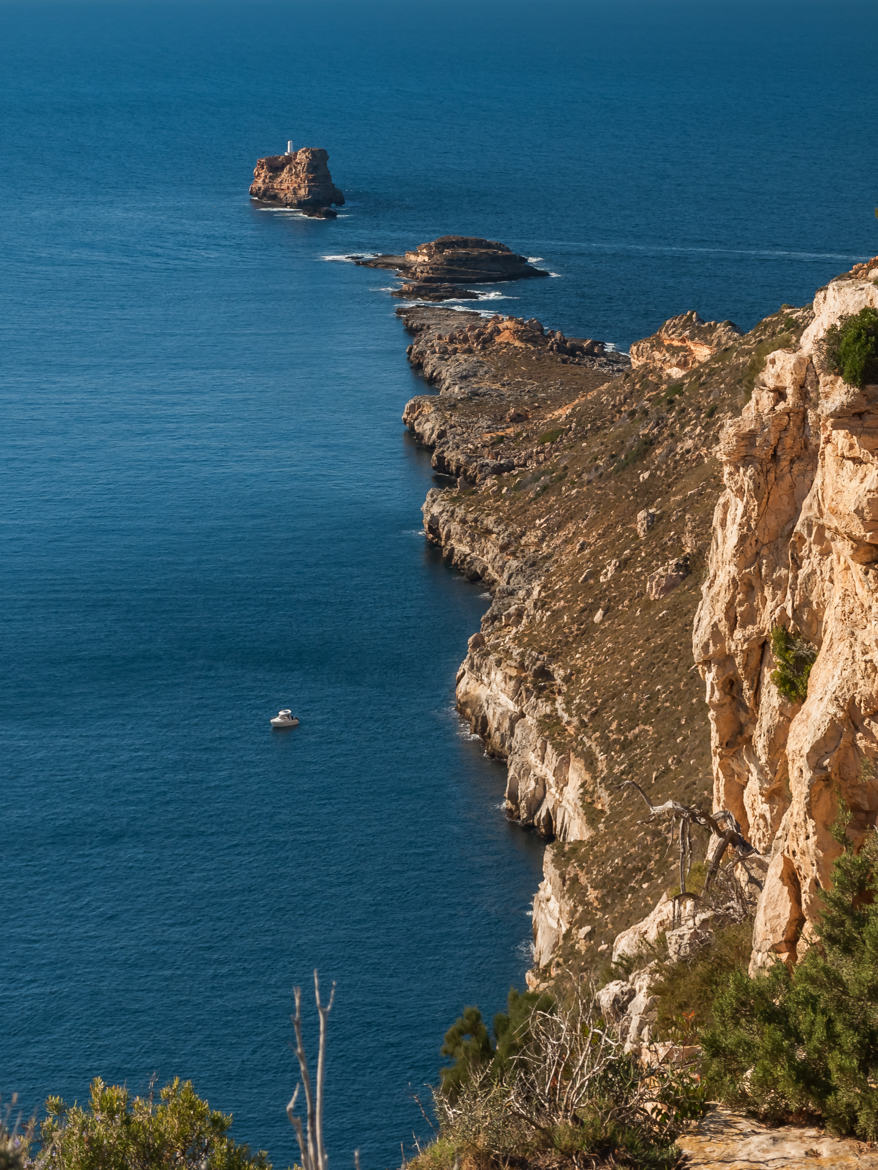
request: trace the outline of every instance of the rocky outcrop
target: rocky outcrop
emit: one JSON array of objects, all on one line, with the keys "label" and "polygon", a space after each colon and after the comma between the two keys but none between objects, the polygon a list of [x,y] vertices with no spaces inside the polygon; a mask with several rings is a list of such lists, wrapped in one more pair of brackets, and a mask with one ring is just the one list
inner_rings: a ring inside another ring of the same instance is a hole
[{"label": "rocky outcrop", "polygon": [[476,237],[444,236],[399,255],[388,254],[357,258],[356,263],[366,266],[392,270],[406,282],[396,294],[415,299],[440,300],[476,296],[465,287],[469,284],[495,283],[549,275],[501,243]]},{"label": "rocky outcrop", "polygon": [[453,318],[438,313],[427,314],[404,310],[402,315],[410,332],[419,334],[418,342],[409,347],[408,356],[415,369],[423,370],[432,381],[432,371],[445,370],[449,359],[456,356],[484,354],[496,346],[511,346],[523,349],[540,350],[556,356],[562,361],[579,361],[599,357],[608,357],[607,371],[617,371],[628,364],[622,355],[612,352],[609,358],[604,343],[591,339],[568,338],[559,330],[548,330],[537,320],[495,315],[489,319],[467,317],[457,328]]},{"label": "rocky outcrop", "polygon": [[249,194],[258,201],[300,210],[309,215],[320,218],[332,217],[336,214],[331,207],[344,205],[344,194],[333,183],[328,166],[328,153],[324,149],[304,147],[290,154],[262,157],[257,161]]},{"label": "rocky outcrop", "polygon": [[713,1108],[692,1132],[679,1137],[677,1144],[684,1153],[686,1170],[818,1170],[821,1166],[829,1170],[878,1170],[878,1150],[872,1145],[853,1140],[835,1137],[820,1128],[788,1125],[772,1127],[722,1108]]},{"label": "rocky outcrop", "polygon": [[[694,653],[705,680],[711,730],[715,806],[731,809],[754,844],[772,858],[756,914],[753,966],[763,966],[778,956],[794,962],[810,938],[838,846],[830,833],[842,800],[851,811],[855,838],[878,817],[878,546],[878,385],[855,390],[827,367],[822,344],[831,325],[867,306],[878,307],[878,257],[822,289],[814,300],[813,319],[797,343],[768,354],[756,375],[753,395],[743,412],[723,429],[719,450],[725,487],[715,511],[708,573],[694,631]],[[817,651],[804,702],[786,698],[772,681],[771,631],[781,626]]]},{"label": "rocky outcrop", "polygon": [[[503,451],[503,457],[472,443],[473,433],[496,431],[498,424],[513,428],[529,423],[533,407],[528,395],[522,392],[523,361],[529,360],[554,369],[557,363],[578,365],[591,374],[612,374],[628,368],[627,359],[596,341],[566,338],[560,331],[546,331],[538,321],[496,316],[488,319],[473,313],[459,313],[452,310],[415,307],[397,310],[414,340],[406,352],[411,364],[430,384],[439,388],[441,396],[423,395],[410,400],[403,413],[403,421],[431,452],[435,470],[476,484],[528,464],[544,454],[530,449]],[[449,409],[450,400],[466,401],[469,407],[464,415]],[[514,374],[510,379],[498,377],[498,363],[504,363]]]},{"label": "rocky outcrop", "polygon": [[742,334],[732,322],[704,322],[695,311],[689,311],[667,321],[656,334],[633,344],[630,349],[630,357],[633,369],[648,365],[672,378],[677,378],[698,366],[723,349],[735,343]]}]

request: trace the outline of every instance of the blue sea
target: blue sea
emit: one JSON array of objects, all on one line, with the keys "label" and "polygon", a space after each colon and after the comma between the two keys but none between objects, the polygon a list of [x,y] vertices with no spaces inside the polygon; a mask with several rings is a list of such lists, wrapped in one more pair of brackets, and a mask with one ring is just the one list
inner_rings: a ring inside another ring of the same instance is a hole
[{"label": "blue sea", "polygon": [[[683,0],[395,0],[111,2],[0,2],[0,270],[0,610],[2,614],[0,928],[0,1095],[34,1111],[49,1093],[83,1100],[94,1075],[141,1092],[178,1074],[235,1119],[232,1132],[285,1166],[297,1157],[284,1109],[296,1079],[289,1021],[292,986],[338,983],[329,1029],[326,1130],[333,1165],[384,1170],[428,1130],[415,1099],[436,1079],[442,1033],[468,1002],[496,1012],[529,965],[530,902],[540,876],[541,843],[502,818],[503,772],[461,728],[453,708],[454,673],[487,602],[482,592],[446,569],[420,536],[420,504],[434,477],[399,421],[405,401],[423,388],[408,370],[387,276],[329,258],[403,248],[448,232],[487,235],[541,260],[555,278],[506,287],[488,306],[625,346],[687,308],[748,327],[783,303],[803,303],[830,277],[878,250],[876,141],[878,9],[873,0],[690,3]],[[286,140],[328,148],[333,177],[349,198],[340,218],[325,223],[252,206],[246,192],[257,156],[283,151]],[[294,733],[272,734],[267,718],[286,705],[302,718]]]}]

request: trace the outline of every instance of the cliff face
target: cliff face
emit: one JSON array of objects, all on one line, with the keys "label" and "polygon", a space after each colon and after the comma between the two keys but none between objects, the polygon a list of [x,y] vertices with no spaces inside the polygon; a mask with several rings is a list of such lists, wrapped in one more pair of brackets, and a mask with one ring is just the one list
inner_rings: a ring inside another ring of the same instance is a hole
[{"label": "cliff face", "polygon": [[258,160],[249,192],[251,197],[260,201],[301,210],[308,214],[322,217],[334,215],[332,205],[342,206],[345,202],[343,193],[333,184],[328,165],[328,153],[322,149],[305,147],[288,155],[268,156]]},{"label": "cliff face", "polygon": [[457,675],[458,708],[492,753],[507,761],[506,807],[509,815],[553,840],[546,853],[545,876],[533,906],[538,981],[560,968],[588,967],[619,931],[637,921],[670,884],[662,828],[643,822],[642,803],[621,781],[637,778],[655,799],[709,800],[711,781],[709,739],[701,689],[688,649],[719,484],[718,467],[711,457],[720,424],[741,409],[741,382],[756,352],[786,327],[779,318],[713,349],[706,361],[672,386],[661,362],[645,362],[633,373],[624,359],[593,342],[572,343],[533,324],[430,309],[400,311],[414,338],[408,357],[439,391],[410,401],[404,421],[433,452],[434,467],[455,477],[457,484],[431,491],[424,506],[425,531],[453,566],[490,584],[493,601]]},{"label": "cliff face", "polygon": [[[711,731],[715,805],[731,809],[757,846],[772,855],[754,929],[753,967],[763,966],[778,955],[795,960],[819,912],[819,896],[838,848],[830,833],[841,798],[852,812],[854,833],[873,823],[878,812],[878,786],[873,765],[878,749],[878,385],[857,391],[827,369],[821,346],[827,330],[841,318],[878,303],[878,258],[837,279],[816,295],[813,320],[798,341],[767,355],[748,405],[722,432],[719,450],[725,488],[716,507],[707,578],[695,625],[694,653],[705,679]],[[778,625],[796,633],[817,651],[804,702],[787,700],[772,682],[771,630]]]}]

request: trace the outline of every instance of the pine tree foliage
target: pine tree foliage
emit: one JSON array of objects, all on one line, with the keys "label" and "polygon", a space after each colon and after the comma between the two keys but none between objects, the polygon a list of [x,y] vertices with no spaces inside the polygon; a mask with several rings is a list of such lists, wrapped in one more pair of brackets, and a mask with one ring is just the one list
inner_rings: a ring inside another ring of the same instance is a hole
[{"label": "pine tree foliage", "polygon": [[847,845],[833,867],[832,887],[824,896],[824,913],[818,929],[818,940],[792,972],[782,962],[754,980],[736,971],[714,1003],[714,1026],[703,1036],[704,1074],[708,1087],[729,1103],[745,1107],[771,1121],[809,1118],[823,1121],[831,1129],[867,1140],[878,1139],[878,837],[872,830],[859,853]]},{"label": "pine tree foliage", "polygon": [[479,1009],[469,1005],[446,1033],[441,1049],[441,1054],[453,1060],[453,1064],[440,1070],[440,1082],[441,1092],[450,1099],[455,1099],[477,1071],[489,1065],[494,1051],[488,1031]]},{"label": "pine tree foliage", "polygon": [[848,384],[862,389],[865,385],[878,382],[878,310],[872,307],[865,307],[858,313],[844,318],[828,330],[824,343],[825,351],[830,365]]},{"label": "pine tree foliage", "polygon": [[440,1069],[440,1091],[448,1100],[454,1100],[475,1075],[489,1068],[493,1079],[498,1079],[506,1073],[512,1059],[526,1041],[528,1021],[535,1009],[546,1010],[553,1004],[550,996],[532,992],[521,992],[512,987],[508,995],[506,1013],[497,1013],[492,1022],[493,1037],[489,1032],[479,1009],[473,1006],[467,1007],[445,1035],[440,1054],[454,1060],[452,1065]]}]

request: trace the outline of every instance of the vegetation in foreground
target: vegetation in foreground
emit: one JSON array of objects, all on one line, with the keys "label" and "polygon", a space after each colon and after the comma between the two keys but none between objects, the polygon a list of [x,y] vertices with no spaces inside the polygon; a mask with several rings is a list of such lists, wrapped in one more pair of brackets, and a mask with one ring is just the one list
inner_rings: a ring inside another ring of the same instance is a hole
[{"label": "vegetation in foreground", "polygon": [[682,962],[654,958],[655,1037],[679,1045],[700,1045],[700,1071],[656,1062],[644,1064],[624,1052],[617,1032],[602,1019],[590,995],[568,990],[555,1002],[511,993],[509,1017],[501,1017],[495,1035],[504,1039],[501,1059],[476,1008],[469,1008],[447,1034],[443,1053],[454,1058],[435,1094],[439,1136],[416,1160],[417,1170],[447,1170],[461,1161],[482,1169],[500,1165],[669,1168],[677,1165],[676,1139],[687,1122],[701,1115],[709,1098],[742,1109],[770,1123],[821,1123],[832,1131],[870,1141],[878,1140],[878,834],[871,828],[858,852],[846,838],[844,823],[835,832],[844,849],[836,861],[815,942],[792,970],[779,960],[769,972],[748,978],[751,924],[742,920],[716,926],[711,943]]},{"label": "vegetation in foreground", "polygon": [[[581,982],[557,990],[556,995],[510,992],[507,1012],[495,1017],[490,1033],[477,1008],[468,1008],[447,1033],[442,1053],[451,1059],[434,1094],[438,1138],[410,1164],[417,1170],[448,1170],[462,1163],[478,1170],[511,1165],[550,1169],[565,1164],[588,1170],[671,1170],[680,1163],[676,1137],[704,1111],[709,1097],[773,1122],[820,1122],[837,1133],[878,1140],[878,835],[872,828],[858,852],[838,830],[844,848],[835,864],[815,942],[792,971],[781,962],[752,980],[746,975],[747,923],[723,926],[702,954],[681,964],[661,963],[655,988],[658,1034],[678,1043],[701,1044],[701,1072],[656,1060],[644,1062],[624,1052],[621,1036],[599,1014],[592,991]],[[187,1082],[176,1081],[142,1098],[95,1080],[87,1108],[50,1098],[37,1140],[32,1127],[21,1130],[0,1119],[0,1170],[271,1170],[263,1152],[253,1153],[227,1137],[232,1118],[210,1109]],[[309,1101],[309,1132],[302,1151],[310,1150],[316,1099]],[[304,1159],[305,1170],[323,1170],[326,1158]],[[318,1006],[322,1007],[321,1053],[329,1004],[321,1004],[315,978]],[[297,1055],[305,1061],[297,1000]]]},{"label": "vegetation in foreground", "polygon": [[48,1098],[46,1119],[39,1128],[39,1146],[33,1150],[33,1129],[16,1132],[0,1125],[0,1170],[188,1170],[271,1170],[263,1152],[252,1154],[246,1146],[238,1145],[226,1135],[233,1118],[214,1110],[194,1092],[192,1084],[175,1079],[156,1096],[132,1097],[124,1087],[108,1086],[98,1079],[92,1082],[88,1107],[66,1105],[59,1097]]},{"label": "vegetation in foreground", "polygon": [[[99,1077],[92,1082],[88,1107],[69,1106],[56,1096],[46,1102],[46,1118],[39,1128],[39,1147],[34,1151],[36,1123],[10,1123],[11,1107],[0,1113],[0,1170],[272,1170],[264,1151],[253,1153],[227,1136],[233,1118],[214,1110],[194,1092],[191,1082],[176,1079],[156,1094],[133,1098],[125,1087],[105,1085]],[[304,1044],[300,987],[294,988],[294,1013],[291,1017],[300,1077],[286,1110],[300,1149],[301,1164],[296,1170],[328,1170],[323,1134],[323,1094],[327,1021],[334,1001],[335,983],[327,1000],[321,998],[318,972],[314,971],[314,996],[319,1019],[317,1069],[313,1076]],[[305,1119],[295,1111],[300,1089],[304,1093]],[[359,1169],[358,1154],[354,1155],[355,1166]]]},{"label": "vegetation in foreground", "polygon": [[469,1009],[446,1035],[445,1053],[457,1057],[435,1094],[439,1138],[412,1163],[422,1170],[448,1170],[460,1159],[478,1166],[515,1163],[552,1166],[561,1163],[584,1167],[623,1167],[641,1170],[669,1170],[679,1162],[679,1152],[674,1143],[686,1122],[702,1114],[705,1096],[696,1076],[686,1070],[662,1064],[644,1064],[625,1052],[619,1035],[600,1015],[590,989],[569,989],[554,1002],[535,996],[510,995],[510,1012],[499,1030],[493,1051],[477,1010]]},{"label": "vegetation in foreground", "polygon": [[714,1001],[714,1024],[702,1035],[705,1084],[723,1100],[773,1122],[812,1119],[824,1122],[831,1130],[869,1140],[878,1140],[878,837],[872,829],[858,854],[848,844],[834,865],[832,889],[824,894],[825,907],[816,942],[792,971],[779,961],[770,971],[752,979],[735,970]]}]

